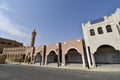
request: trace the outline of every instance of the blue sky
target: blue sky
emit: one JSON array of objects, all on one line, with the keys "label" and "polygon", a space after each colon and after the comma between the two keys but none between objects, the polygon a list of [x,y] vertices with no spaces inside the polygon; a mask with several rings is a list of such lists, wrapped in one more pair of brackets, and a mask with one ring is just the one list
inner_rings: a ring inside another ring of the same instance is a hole
[{"label": "blue sky", "polygon": [[117,8],[120,8],[120,0],[0,0],[0,37],[16,40],[22,42],[26,45],[30,45],[31,33],[35,28],[37,32],[36,41],[36,46],[41,45],[52,43],[61,42],[72,39],[79,38],[83,38],[81,23],[85,23],[88,21],[100,18],[107,15],[107,16],[112,14]]}]

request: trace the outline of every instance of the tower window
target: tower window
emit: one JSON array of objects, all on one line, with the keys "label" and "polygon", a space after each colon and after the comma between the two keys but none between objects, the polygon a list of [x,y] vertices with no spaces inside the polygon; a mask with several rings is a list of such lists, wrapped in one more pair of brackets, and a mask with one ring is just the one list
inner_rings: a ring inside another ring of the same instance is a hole
[{"label": "tower window", "polygon": [[90,35],[93,36],[95,35],[94,29],[91,29],[90,31]]},{"label": "tower window", "polygon": [[98,34],[103,34],[103,32],[102,27],[100,27],[96,30],[98,30]]},{"label": "tower window", "polygon": [[111,25],[107,25],[106,28],[107,32],[112,32],[112,30]]}]

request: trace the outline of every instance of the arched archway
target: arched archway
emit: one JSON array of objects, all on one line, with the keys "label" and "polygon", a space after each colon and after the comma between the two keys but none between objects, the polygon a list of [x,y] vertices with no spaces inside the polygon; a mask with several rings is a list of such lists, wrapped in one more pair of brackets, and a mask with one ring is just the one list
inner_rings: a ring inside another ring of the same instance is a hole
[{"label": "arched archway", "polygon": [[96,64],[116,64],[120,63],[120,55],[119,51],[115,50],[115,48],[111,46],[107,45],[103,45],[99,47],[95,53],[94,56]]},{"label": "arched archway", "polygon": [[29,54],[28,52],[26,57],[30,56],[31,54],[31,52],[29,52]]},{"label": "arched archway", "polygon": [[57,63],[58,61],[58,56],[55,51],[50,51],[49,55],[46,57],[48,57],[47,60],[48,65],[50,63]]},{"label": "arched archway", "polygon": [[23,59],[25,59],[26,55],[27,54],[23,54]]},{"label": "arched archway", "polygon": [[40,53],[40,52],[36,54],[35,59],[35,63],[40,63],[40,65],[42,61],[42,57]]},{"label": "arched archway", "polygon": [[29,62],[27,63],[29,64],[31,60],[31,52],[27,53],[27,55],[25,57],[25,62]]},{"label": "arched archway", "polygon": [[77,49],[73,48],[70,48],[67,52],[65,56],[65,62],[66,64],[75,63],[82,63],[82,57],[80,53],[79,53]]}]

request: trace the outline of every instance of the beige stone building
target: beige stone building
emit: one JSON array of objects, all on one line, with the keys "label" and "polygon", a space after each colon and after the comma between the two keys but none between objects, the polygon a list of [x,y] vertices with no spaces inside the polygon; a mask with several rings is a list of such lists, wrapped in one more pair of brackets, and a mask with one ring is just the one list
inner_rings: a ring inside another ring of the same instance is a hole
[{"label": "beige stone building", "polygon": [[66,65],[72,63],[84,64],[83,65],[85,68],[85,55],[83,47],[84,46],[83,41],[83,39],[75,39],[73,40],[69,40],[62,43],[62,65]]},{"label": "beige stone building", "polygon": [[82,24],[84,37],[86,49],[88,61],[90,67],[96,67],[96,64],[106,64],[104,63],[111,64],[115,64],[120,63],[120,10],[119,8],[110,16],[104,16],[103,18],[96,20],[92,21],[88,21],[88,22],[84,24],[84,23]]},{"label": "beige stone building", "polygon": [[14,40],[7,39],[3,38],[0,38],[0,54],[2,54],[3,48],[5,48],[16,47],[23,46],[23,44]]},{"label": "beige stone building", "polygon": [[14,40],[7,39],[3,38],[0,38],[0,63],[4,63],[6,58],[8,57],[4,54],[2,54],[3,52],[4,47],[5,48],[9,48],[16,47],[23,46],[23,44]]},{"label": "beige stone building", "polygon": [[26,55],[25,51],[29,48],[27,47],[21,46],[23,47],[19,47],[9,48],[4,48],[3,53],[5,56],[6,54],[6,62],[24,62]]},{"label": "beige stone building", "polygon": [[34,59],[34,63],[39,63],[40,65],[44,65],[46,52],[46,46],[45,45],[43,46],[39,46],[35,47]]},{"label": "beige stone building", "polygon": [[[21,44],[15,44],[15,43],[13,44],[17,46],[13,47],[11,47],[5,48],[5,46],[2,53],[5,55],[6,55],[6,62],[27,62],[28,57],[30,57],[32,63],[33,59],[34,49],[34,46],[36,33],[35,30],[32,32],[32,36],[30,46],[26,47],[28,46],[23,46],[23,44],[19,43]],[[3,41],[5,42],[4,39]],[[12,44],[12,43],[11,42],[11,44]],[[20,47],[19,48],[19,46],[20,46]]]},{"label": "beige stone building", "polygon": [[84,51],[83,46],[83,39],[75,39],[73,40],[69,40],[62,43],[55,43],[42,46],[35,47],[34,62],[36,63],[40,63],[42,66],[43,64],[48,65],[53,63],[55,64],[56,62],[56,65],[60,66],[64,66],[71,63],[82,64],[83,64],[84,68],[86,66],[85,61]]},{"label": "beige stone building", "polygon": [[[25,62],[43,65],[47,65],[54,64],[57,66],[67,66],[70,64],[80,64],[84,67],[88,66],[91,68],[93,68],[100,64],[119,64],[120,62],[120,10],[119,8],[110,16],[104,16],[103,18],[92,21],[88,21],[87,23],[83,23],[82,25],[84,37],[84,39],[79,39],[81,38],[66,41],[62,42],[52,43],[54,44],[41,45],[36,47],[34,46],[35,42],[36,33],[35,29],[32,33],[32,35],[30,45],[29,47],[23,47],[25,46],[20,47],[8,48],[4,48],[3,53],[3,54],[7,56],[6,62],[7,61],[20,62],[24,61]],[[2,43],[3,45],[3,42]]]}]

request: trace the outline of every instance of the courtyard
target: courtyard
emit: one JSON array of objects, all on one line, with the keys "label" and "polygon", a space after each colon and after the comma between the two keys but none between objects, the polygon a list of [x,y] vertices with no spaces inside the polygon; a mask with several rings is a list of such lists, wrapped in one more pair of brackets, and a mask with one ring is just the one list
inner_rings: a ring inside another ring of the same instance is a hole
[{"label": "courtyard", "polygon": [[119,75],[120,77],[120,73],[119,71],[115,72],[114,71],[112,72],[108,72],[96,71],[76,70],[64,69],[58,68],[60,69],[54,68],[43,67],[33,66],[28,66],[16,64],[0,64],[0,80],[118,80],[120,79]]}]

